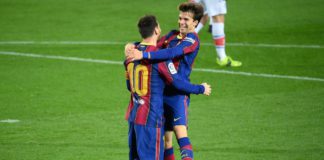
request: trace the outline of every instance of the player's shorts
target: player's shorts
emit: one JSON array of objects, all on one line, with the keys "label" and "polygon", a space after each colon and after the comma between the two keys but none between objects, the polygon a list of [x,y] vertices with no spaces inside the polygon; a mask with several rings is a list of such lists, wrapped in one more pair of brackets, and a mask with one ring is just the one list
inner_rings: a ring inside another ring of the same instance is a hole
[{"label": "player's shorts", "polygon": [[132,160],[163,160],[164,156],[164,143],[163,139],[164,133],[164,128],[162,127],[157,128],[134,124],[135,123],[129,123],[129,127],[128,140],[130,152],[129,153],[129,159]]},{"label": "player's shorts", "polygon": [[188,124],[188,109],[190,102],[190,98],[187,97],[189,96],[181,95],[177,95],[175,96],[164,96],[164,114],[166,119],[165,120],[165,130],[170,131],[172,131],[174,126],[177,125],[183,125],[187,126]]},{"label": "player's shorts", "polygon": [[201,2],[205,8],[206,12],[207,10],[208,16],[213,16],[225,14],[227,13],[226,1],[224,0],[201,0]]},{"label": "player's shorts", "polygon": [[195,3],[199,3],[203,6],[204,10],[204,15],[207,14],[208,14],[207,11],[204,1],[203,3],[202,0],[194,0]]}]

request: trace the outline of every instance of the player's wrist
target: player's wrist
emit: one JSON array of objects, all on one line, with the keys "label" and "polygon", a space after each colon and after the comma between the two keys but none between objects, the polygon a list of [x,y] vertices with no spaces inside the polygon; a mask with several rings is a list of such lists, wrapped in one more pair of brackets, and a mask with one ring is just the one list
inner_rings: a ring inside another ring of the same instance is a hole
[{"label": "player's wrist", "polygon": [[200,94],[205,94],[205,91],[206,89],[204,85],[200,85]]},{"label": "player's wrist", "polygon": [[150,52],[144,52],[142,53],[143,59],[150,59],[151,57]]}]

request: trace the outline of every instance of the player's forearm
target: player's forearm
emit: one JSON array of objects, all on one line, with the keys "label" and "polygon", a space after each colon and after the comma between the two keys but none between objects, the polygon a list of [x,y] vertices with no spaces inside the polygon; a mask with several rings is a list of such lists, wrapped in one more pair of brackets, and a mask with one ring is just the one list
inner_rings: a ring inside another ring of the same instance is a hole
[{"label": "player's forearm", "polygon": [[143,52],[143,59],[159,60],[163,60],[172,59],[179,56],[182,56],[183,54],[184,53],[182,48],[180,47],[174,47],[176,48],[171,48],[159,50],[160,51],[150,52]]},{"label": "player's forearm", "polygon": [[131,92],[130,85],[130,84],[129,80],[126,80],[126,85],[128,90]]},{"label": "player's forearm", "polygon": [[181,80],[174,80],[172,83],[173,86],[177,89],[185,92],[191,94],[203,94],[205,91],[205,89],[203,85],[195,85],[185,81]]}]

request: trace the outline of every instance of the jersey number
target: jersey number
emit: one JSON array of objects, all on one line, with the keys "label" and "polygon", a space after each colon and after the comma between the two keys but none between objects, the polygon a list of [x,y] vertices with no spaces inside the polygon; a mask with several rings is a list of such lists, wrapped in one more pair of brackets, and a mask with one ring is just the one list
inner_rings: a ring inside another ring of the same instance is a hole
[{"label": "jersey number", "polygon": [[131,90],[133,93],[137,93],[140,96],[144,96],[147,94],[148,90],[148,70],[147,66],[145,66],[140,64],[135,66],[135,69],[134,67],[134,63],[130,63],[127,67],[127,70],[129,74],[130,84]]}]

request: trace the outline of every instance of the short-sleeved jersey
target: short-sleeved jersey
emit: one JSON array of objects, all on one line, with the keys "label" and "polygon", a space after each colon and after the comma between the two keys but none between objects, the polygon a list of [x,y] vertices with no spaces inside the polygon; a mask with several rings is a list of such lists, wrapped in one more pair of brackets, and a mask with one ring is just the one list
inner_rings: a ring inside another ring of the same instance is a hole
[{"label": "short-sleeved jersey", "polygon": [[[128,80],[128,87],[131,92],[131,98],[126,115],[126,119],[130,122],[141,125],[145,125],[153,127],[162,127],[163,123],[163,112],[164,114],[163,105],[163,96],[165,85],[169,84],[176,87],[179,90],[181,90],[187,93],[202,94],[204,91],[204,87],[201,85],[191,85],[188,81],[184,80],[178,75],[173,63],[171,60],[167,61],[145,60],[138,61],[132,62],[127,59],[124,63]],[[158,49],[154,46],[139,44],[136,49],[148,52],[157,50]]]}]

